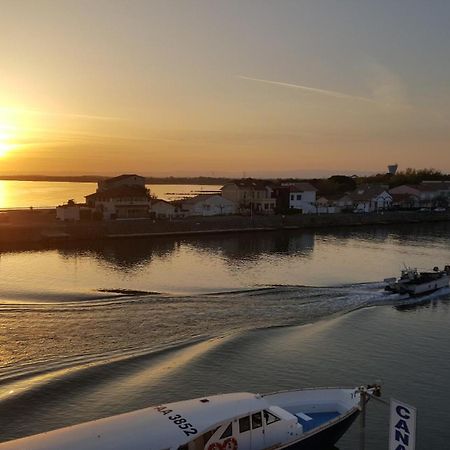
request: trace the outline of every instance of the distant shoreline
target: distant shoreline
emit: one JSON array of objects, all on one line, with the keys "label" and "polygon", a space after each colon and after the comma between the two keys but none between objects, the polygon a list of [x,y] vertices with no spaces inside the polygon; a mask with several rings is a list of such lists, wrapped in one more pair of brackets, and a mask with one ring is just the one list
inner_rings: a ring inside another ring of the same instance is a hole
[{"label": "distant shoreline", "polygon": [[[52,182],[94,183],[110,178],[106,176],[89,175],[79,176],[61,176],[39,175],[0,175],[0,181],[29,181]],[[187,185],[222,185],[231,180],[230,178],[214,177],[208,177],[200,176],[198,177],[145,177],[146,183],[147,184]]]}]

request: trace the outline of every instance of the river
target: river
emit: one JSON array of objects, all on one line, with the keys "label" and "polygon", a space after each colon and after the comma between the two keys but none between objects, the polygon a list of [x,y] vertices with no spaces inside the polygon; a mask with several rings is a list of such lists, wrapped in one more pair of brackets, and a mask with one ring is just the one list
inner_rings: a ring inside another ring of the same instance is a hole
[{"label": "river", "polygon": [[[87,246],[77,245],[0,253],[0,415],[2,423],[0,441],[151,405],[213,393],[243,390],[262,392],[299,387],[349,385],[381,381],[385,398],[392,396],[418,407],[418,449],[449,448],[450,395],[445,388],[450,375],[450,360],[447,356],[450,343],[450,293],[444,290],[413,302],[397,297],[387,298],[383,291],[381,279],[398,274],[404,262],[424,269],[449,263],[450,227],[449,223],[357,228],[315,232],[285,231],[185,238],[161,238],[105,242]],[[368,450],[386,449],[388,410],[372,401],[368,409]],[[339,450],[357,449],[357,425],[338,444]]]}]

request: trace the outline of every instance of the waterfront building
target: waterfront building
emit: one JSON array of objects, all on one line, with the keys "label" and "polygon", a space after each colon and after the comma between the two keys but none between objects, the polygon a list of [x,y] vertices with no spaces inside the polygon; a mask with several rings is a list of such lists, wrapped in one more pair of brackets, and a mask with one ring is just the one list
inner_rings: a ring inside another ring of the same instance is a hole
[{"label": "waterfront building", "polygon": [[337,205],[342,208],[356,212],[361,212],[366,213],[389,209],[392,203],[392,196],[387,190],[387,186],[383,185],[375,185],[365,184],[360,186],[354,191],[346,194],[337,201]]},{"label": "waterfront building", "polygon": [[392,195],[405,194],[416,196],[419,200],[419,205],[417,206],[431,208],[441,201],[447,200],[447,204],[450,199],[450,182],[446,181],[425,181],[418,185],[401,185],[394,188],[390,189],[389,193]]},{"label": "waterfront building", "polygon": [[262,214],[272,214],[275,212],[276,200],[274,193],[274,188],[273,183],[267,181],[248,178],[247,179],[237,180],[225,184],[221,189],[222,197],[233,202],[237,205],[238,212],[245,214],[251,214],[255,213]]},{"label": "waterfront building", "polygon": [[394,193],[390,192],[392,199],[392,207],[396,209],[416,209],[420,208],[421,204],[420,196],[415,194],[403,193]]},{"label": "waterfront building", "polygon": [[60,205],[56,207],[56,219],[63,221],[78,221],[83,219],[87,219],[87,220],[92,218],[92,209],[85,204],[76,203],[72,200],[68,200],[67,204]]},{"label": "waterfront building", "polygon": [[95,193],[86,196],[86,204],[105,220],[115,219],[142,218],[150,217],[150,209],[151,203],[150,192],[145,185],[145,178],[135,174],[124,174],[119,176],[103,180],[98,182],[98,187]]},{"label": "waterfront building", "polygon": [[97,192],[86,196],[87,205],[95,211],[101,213],[102,218],[106,220],[114,219],[141,218],[150,217],[150,208],[151,204],[150,193],[145,187],[137,186],[125,186],[127,185]]},{"label": "waterfront building", "polygon": [[170,219],[176,216],[176,207],[174,204],[161,199],[157,199],[152,201],[151,206],[151,213],[154,213],[155,218],[162,219]]},{"label": "waterfront building", "polygon": [[331,198],[329,197],[321,196],[317,198],[316,203],[316,209],[318,214],[333,214],[341,212],[341,207],[337,206],[335,201]]},{"label": "waterfront building", "polygon": [[218,194],[200,194],[200,195],[180,201],[183,210],[186,216],[208,216],[225,215],[236,214],[237,210],[237,206],[235,202],[227,199]]},{"label": "waterfront building", "polygon": [[140,218],[150,217],[150,211],[151,201],[150,192],[145,185],[145,178],[134,174],[126,174],[100,181],[99,180],[97,189],[95,193],[85,196],[86,200],[86,204],[76,204],[73,200],[69,200],[67,204],[56,207],[56,215],[57,219],[65,221],[77,221],[84,218],[89,219],[95,218],[108,220],[113,219]]},{"label": "waterfront building", "polygon": [[316,195],[318,191],[313,185],[307,182],[293,182],[291,183],[281,183],[272,187],[273,194],[272,195],[276,201],[276,209],[277,213],[285,214],[289,212],[306,213],[317,213],[316,200]]},{"label": "waterfront building", "polygon": [[316,196],[317,189],[309,183],[306,182],[302,182],[287,186],[289,189],[289,209],[294,209],[304,214],[317,213]]},{"label": "waterfront building", "polygon": [[437,200],[444,201],[448,204],[450,203],[450,179],[445,181],[423,181],[419,187],[424,190],[428,190],[428,192],[433,192],[434,196],[433,195],[433,200]]}]

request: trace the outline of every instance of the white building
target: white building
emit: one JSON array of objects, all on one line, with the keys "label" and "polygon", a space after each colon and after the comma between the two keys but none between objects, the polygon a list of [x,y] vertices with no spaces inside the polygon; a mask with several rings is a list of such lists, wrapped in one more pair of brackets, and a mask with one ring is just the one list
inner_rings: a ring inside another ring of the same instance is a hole
[{"label": "white building", "polygon": [[67,204],[61,205],[56,207],[56,219],[63,221],[80,221],[83,217],[87,219],[91,217],[92,210],[85,204],[76,204],[73,200],[69,200]]},{"label": "white building", "polygon": [[194,197],[182,201],[182,208],[187,216],[203,216],[226,215],[235,214],[237,211],[237,205],[232,201],[225,198],[218,194],[211,194],[209,195],[201,194]]},{"label": "white building", "polygon": [[343,196],[337,203],[341,208],[346,208],[351,209],[356,212],[364,212],[366,213],[389,209],[392,204],[392,197],[387,191],[386,186],[380,185],[361,185],[354,191]]},{"label": "white building", "polygon": [[289,186],[289,208],[299,210],[304,214],[317,213],[316,198],[317,189],[309,183],[305,182],[301,183],[297,183],[294,185]]},{"label": "white building", "polygon": [[333,214],[341,212],[341,208],[336,205],[333,201],[325,197],[326,196],[322,196],[318,198],[317,198],[316,202],[317,208],[317,213],[320,214]]},{"label": "white building", "polygon": [[172,218],[176,216],[176,207],[172,204],[164,200],[158,199],[153,201],[152,200],[151,208],[151,212],[154,213],[155,217],[158,218],[164,218],[168,219]]}]

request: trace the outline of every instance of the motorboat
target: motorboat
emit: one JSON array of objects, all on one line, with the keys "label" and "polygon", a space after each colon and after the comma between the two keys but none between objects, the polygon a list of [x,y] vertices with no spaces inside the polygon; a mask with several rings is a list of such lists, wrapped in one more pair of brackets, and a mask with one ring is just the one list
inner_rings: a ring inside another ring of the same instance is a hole
[{"label": "motorboat", "polygon": [[331,446],[341,438],[364,407],[368,397],[379,394],[379,385],[355,388],[327,388],[292,390],[261,395],[246,392],[216,395],[165,404],[72,426],[0,444],[0,450],[129,450],[252,450],[277,449],[318,450]]},{"label": "motorboat", "polygon": [[386,284],[385,290],[395,293],[406,294],[414,296],[432,292],[449,286],[450,278],[450,265],[446,265],[444,269],[441,271],[438,267],[434,267],[432,271],[420,272],[416,269],[409,268],[407,267],[402,270],[400,278],[388,278],[384,280]]}]

